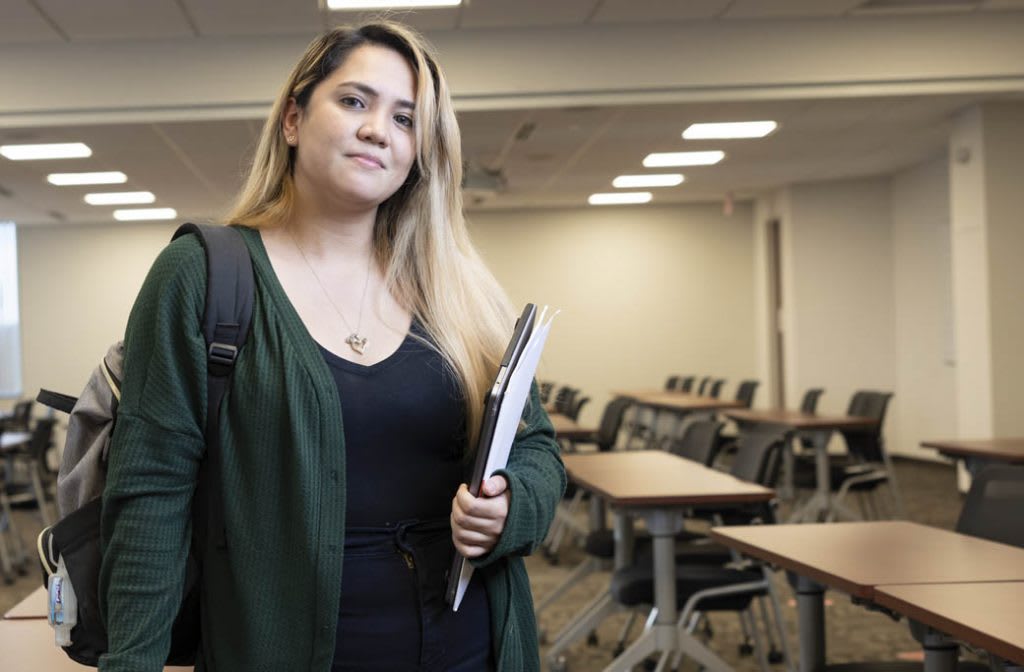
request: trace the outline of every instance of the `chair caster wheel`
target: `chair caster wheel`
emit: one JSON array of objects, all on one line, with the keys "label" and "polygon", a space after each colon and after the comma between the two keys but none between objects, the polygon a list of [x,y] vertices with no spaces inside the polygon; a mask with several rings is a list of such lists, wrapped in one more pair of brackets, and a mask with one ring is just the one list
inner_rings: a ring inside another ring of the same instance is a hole
[{"label": "chair caster wheel", "polygon": [[568,666],[566,658],[563,656],[559,656],[556,660],[552,661],[549,666],[550,672],[568,672]]},{"label": "chair caster wheel", "polygon": [[752,645],[748,643],[743,643],[738,646],[738,651],[739,655],[744,657],[752,655],[754,649]]},{"label": "chair caster wheel", "polygon": [[774,664],[779,664],[785,661],[783,654],[779,650],[772,649],[768,655],[768,659],[769,663]]},{"label": "chair caster wheel", "polygon": [[587,641],[587,646],[597,646],[599,642],[597,633],[593,631],[588,634]]}]

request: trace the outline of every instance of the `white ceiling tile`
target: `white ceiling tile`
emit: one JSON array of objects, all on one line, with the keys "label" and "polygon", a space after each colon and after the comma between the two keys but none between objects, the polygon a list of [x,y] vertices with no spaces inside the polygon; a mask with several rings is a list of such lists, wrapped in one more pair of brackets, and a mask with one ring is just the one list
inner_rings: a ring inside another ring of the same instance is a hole
[{"label": "white ceiling tile", "polygon": [[36,9],[25,0],[7,0],[2,10],[2,20],[0,20],[0,44],[6,44],[61,41],[63,39],[39,13]]},{"label": "white ceiling tile", "polygon": [[722,17],[727,18],[741,18],[745,19],[756,18],[791,17],[826,17],[842,15],[862,4],[865,0],[736,0]]},{"label": "white ceiling tile", "polygon": [[596,0],[519,0],[512,2],[505,0],[473,0],[462,8],[461,28],[486,28],[528,26],[542,26],[576,24],[582,23],[590,17],[597,5]]},{"label": "white ceiling tile", "polygon": [[100,40],[105,39],[122,40],[173,38],[193,36],[194,32],[181,10],[173,0],[36,0],[45,13],[73,40]]},{"label": "white ceiling tile", "polygon": [[320,32],[325,24],[316,0],[181,0],[202,36],[238,35],[266,35],[304,33],[314,34]]},{"label": "white ceiling tile", "polygon": [[716,17],[729,6],[731,0],[606,0],[592,18],[593,23],[632,22],[648,22],[711,19]]}]

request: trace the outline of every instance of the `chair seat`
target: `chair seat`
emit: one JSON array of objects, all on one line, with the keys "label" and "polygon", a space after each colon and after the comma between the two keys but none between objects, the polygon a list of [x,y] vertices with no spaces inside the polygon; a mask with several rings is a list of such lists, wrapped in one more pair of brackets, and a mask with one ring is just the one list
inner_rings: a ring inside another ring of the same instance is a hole
[{"label": "chair seat", "polygon": [[[846,456],[830,456],[830,487],[831,491],[837,491],[847,479],[854,477],[862,477],[870,474],[874,478],[862,480],[849,488],[854,491],[871,490],[888,481],[887,474],[881,470],[865,464],[851,463]],[[815,459],[801,456],[794,463],[793,482],[795,487],[801,489],[815,489],[817,480]]]},{"label": "chair seat", "polygon": [[[696,545],[691,542],[707,540],[706,536],[684,530],[676,535],[676,548],[677,558],[685,557],[688,553],[693,557],[709,558],[708,562],[728,562],[731,557],[726,548],[715,544],[704,544]],[[584,540],[584,551],[589,555],[597,558],[608,559],[614,558],[615,544],[613,530],[605,529],[589,533]],[[644,530],[636,534],[634,541],[634,552],[637,557],[650,557],[650,550],[651,539],[649,533]],[[691,546],[698,546],[701,550],[686,551]]]},{"label": "chair seat", "polygon": [[[694,594],[702,590],[764,580],[760,570],[738,570],[715,565],[676,564],[676,599],[680,606]],[[636,565],[613,572],[610,591],[615,600],[626,606],[648,605],[654,603],[653,566],[645,565]],[[728,595],[706,598],[700,602],[700,611],[733,611],[746,609],[754,596],[750,591],[737,595]]]}]

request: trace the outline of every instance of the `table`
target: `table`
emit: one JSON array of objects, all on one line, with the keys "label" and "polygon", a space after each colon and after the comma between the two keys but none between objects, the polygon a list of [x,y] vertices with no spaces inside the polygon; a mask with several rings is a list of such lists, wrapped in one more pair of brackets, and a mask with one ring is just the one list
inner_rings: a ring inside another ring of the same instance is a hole
[{"label": "table", "polygon": [[810,414],[798,411],[780,410],[744,410],[725,411],[726,416],[736,421],[742,431],[744,427],[760,427],[775,428],[784,434],[787,488],[787,492],[791,489],[793,468],[793,461],[790,446],[797,432],[808,432],[812,438],[815,450],[816,488],[814,495],[790,517],[789,522],[810,521],[840,517],[854,520],[860,518],[851,511],[837,503],[832,496],[828,444],[833,431],[848,429],[870,429],[879,427],[879,420],[855,416]]},{"label": "table", "polygon": [[[674,651],[681,650],[713,672],[728,672],[728,665],[696,638],[676,628],[677,612],[675,582],[675,535],[682,529],[682,510],[697,505],[769,501],[774,495],[773,490],[743,481],[664,451],[619,451],[605,453],[564,455],[563,459],[568,476],[580,486],[603,498],[616,514],[616,569],[629,562],[630,531],[626,521],[630,515],[642,517],[652,537],[654,560],[655,605],[658,611],[652,627],[606,668],[606,672],[626,671],[654,652],[662,651],[661,670]],[[615,607],[609,593],[599,597],[581,613],[580,617],[560,633],[548,654],[552,664],[566,646],[588,632]]]},{"label": "table", "polygon": [[554,428],[555,432],[557,438],[573,441],[589,439],[595,434],[597,430],[593,428],[583,427],[568,417],[557,413],[551,413],[549,418]]},{"label": "table", "polygon": [[[0,620],[0,650],[3,656],[2,672],[84,672],[93,668],[81,665],[73,661],[54,644],[54,632],[45,619],[21,619],[19,620]],[[167,672],[185,672],[194,669],[190,667],[169,666],[164,668]]]},{"label": "table", "polygon": [[903,521],[870,521],[872,522],[757,526],[718,527],[711,530],[710,538],[750,556],[769,562],[798,575],[797,598],[799,613],[801,672],[821,672],[825,664],[824,610],[823,597],[825,586],[837,589],[863,601],[875,602],[877,586],[892,584],[929,584],[1002,581],[1024,581],[1024,549],[997,543],[951,531]]},{"label": "table", "polygon": [[993,463],[1024,464],[1024,438],[1015,437],[1013,438],[934,440],[923,441],[920,445],[925,448],[933,449],[944,455],[958,459],[963,459],[966,467],[972,476],[989,464]]},{"label": "table", "polygon": [[28,596],[4,614],[2,619],[46,619],[48,614],[47,597],[47,588],[40,586]]},{"label": "table", "polygon": [[950,636],[981,648],[1024,667],[1024,582],[991,582],[987,583],[958,583],[893,585],[879,586],[876,590],[875,599],[878,604],[913,619]]},{"label": "table", "polygon": [[[745,408],[745,403],[733,400],[719,399],[674,391],[649,389],[639,390],[612,390],[612,396],[630,399],[639,407],[651,410],[653,414],[652,431],[646,447],[652,448],[656,440],[654,429],[658,420],[659,413],[670,413],[675,419],[675,426],[669,431],[670,436],[677,435],[681,424],[686,415],[696,412],[713,412],[721,410]],[[629,436],[631,441],[635,436]]]}]

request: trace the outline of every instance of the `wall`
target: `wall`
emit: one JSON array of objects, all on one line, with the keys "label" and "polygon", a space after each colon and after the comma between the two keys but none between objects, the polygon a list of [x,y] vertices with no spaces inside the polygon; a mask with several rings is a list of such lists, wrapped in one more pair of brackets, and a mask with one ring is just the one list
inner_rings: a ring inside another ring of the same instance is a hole
[{"label": "wall", "polygon": [[893,237],[893,294],[895,302],[896,397],[899,401],[891,418],[893,452],[929,459],[938,459],[935,451],[919,448],[921,440],[957,436],[955,349],[953,331],[949,191],[949,168],[947,157],[943,156],[896,175],[891,182]]},{"label": "wall", "polygon": [[168,241],[175,228],[173,224],[113,224],[87,227],[18,227],[19,274],[23,356],[23,388],[26,396],[33,396],[40,387],[77,395],[111,343],[121,338],[131,306],[153,260]]},{"label": "wall", "polygon": [[473,214],[471,225],[473,237],[485,258],[517,306],[528,301],[551,304],[561,309],[542,363],[541,376],[581,388],[593,398],[582,419],[596,423],[612,389],[660,387],[670,373],[720,376],[729,379],[724,393],[731,396],[739,379],[755,377],[752,209],[740,203],[731,217],[723,216],[720,205],[693,205],[670,207],[619,207]]}]

